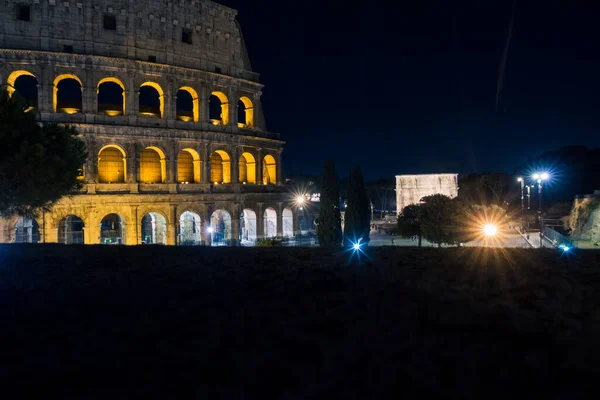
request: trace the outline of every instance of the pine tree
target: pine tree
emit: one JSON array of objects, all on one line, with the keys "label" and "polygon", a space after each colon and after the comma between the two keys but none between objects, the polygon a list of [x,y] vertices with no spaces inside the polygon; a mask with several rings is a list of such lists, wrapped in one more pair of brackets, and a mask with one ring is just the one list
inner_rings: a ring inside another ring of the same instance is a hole
[{"label": "pine tree", "polygon": [[345,245],[352,246],[360,241],[361,244],[368,244],[369,240],[370,224],[369,202],[362,174],[360,167],[358,166],[351,171],[349,178],[348,189],[347,206],[345,212],[345,220],[344,229]]},{"label": "pine tree", "polygon": [[334,249],[340,246],[342,237],[341,226],[341,217],[339,207],[339,185],[334,163],[331,161],[326,161],[324,166],[321,185],[320,204],[319,215],[317,219],[317,236],[320,245],[325,248]]}]

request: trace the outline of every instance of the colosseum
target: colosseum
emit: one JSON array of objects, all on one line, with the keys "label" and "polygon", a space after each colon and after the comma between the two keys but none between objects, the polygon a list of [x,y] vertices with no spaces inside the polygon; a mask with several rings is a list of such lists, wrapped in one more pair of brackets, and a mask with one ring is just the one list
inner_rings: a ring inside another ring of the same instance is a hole
[{"label": "colosseum", "polygon": [[281,160],[284,143],[279,134],[267,131],[261,105],[262,86],[251,66],[235,10],[206,0],[94,0],[7,0],[0,7],[0,80],[10,93],[18,92],[39,113],[41,120],[74,125],[87,145],[88,160],[81,170],[82,190],[61,200],[54,208],[35,219],[16,218],[0,221],[0,242],[55,242],[69,244],[116,244],[225,245],[250,244],[263,237],[292,236],[297,225],[296,212],[290,204],[283,183]]}]

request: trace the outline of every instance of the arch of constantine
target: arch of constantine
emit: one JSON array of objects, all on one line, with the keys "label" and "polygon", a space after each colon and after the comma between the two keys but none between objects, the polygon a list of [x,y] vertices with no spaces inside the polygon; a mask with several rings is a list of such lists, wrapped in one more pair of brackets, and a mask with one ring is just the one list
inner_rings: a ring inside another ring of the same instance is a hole
[{"label": "arch of constantine", "polygon": [[251,242],[266,236],[292,236],[298,220],[284,193],[281,160],[284,143],[278,134],[267,131],[261,105],[262,85],[250,64],[235,10],[204,0],[177,2],[158,0],[135,2],[124,0],[32,1],[10,1],[3,2],[0,18],[0,82],[12,93],[18,92],[43,121],[75,125],[87,147],[88,160],[81,170],[82,190],[60,201],[53,209],[36,219],[18,218],[0,221],[0,242],[118,243],[127,244],[151,243],[193,245],[197,244],[224,245]]}]

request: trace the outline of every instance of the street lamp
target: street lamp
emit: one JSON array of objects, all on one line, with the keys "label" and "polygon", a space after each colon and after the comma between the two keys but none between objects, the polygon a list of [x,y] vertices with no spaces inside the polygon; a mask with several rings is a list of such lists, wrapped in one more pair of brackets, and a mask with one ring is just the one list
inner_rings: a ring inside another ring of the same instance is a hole
[{"label": "street lamp", "polygon": [[520,181],[521,189],[521,230],[525,229],[524,228],[524,179],[521,177],[520,176],[517,180],[519,183]]},{"label": "street lamp", "polygon": [[551,177],[547,172],[535,173],[532,178],[537,181],[538,187],[538,215],[540,227],[540,248],[544,247],[543,246],[542,217],[542,185],[543,181],[547,180]]},{"label": "street lamp", "polygon": [[213,244],[213,237],[212,232],[213,234],[213,228],[209,226],[207,229],[207,231],[210,235],[210,245],[212,248]]}]

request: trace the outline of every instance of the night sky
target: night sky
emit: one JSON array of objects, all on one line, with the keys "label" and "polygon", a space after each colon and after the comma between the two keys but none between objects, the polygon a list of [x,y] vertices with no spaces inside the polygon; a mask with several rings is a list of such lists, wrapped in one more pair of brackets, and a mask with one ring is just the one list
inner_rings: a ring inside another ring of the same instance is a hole
[{"label": "night sky", "polygon": [[408,2],[373,0],[364,2],[306,0],[299,2],[264,0],[217,0],[223,4],[237,9],[253,67],[265,85],[263,104],[269,130],[279,132],[287,143],[284,153],[285,174],[319,173],[326,158],[334,159],[340,175],[345,175],[351,166],[360,163],[367,179],[390,178],[397,174],[447,172],[459,173],[501,171],[510,172],[531,156],[566,145],[600,146],[600,77],[599,34],[597,28],[597,9],[591,9],[593,2],[586,3],[518,0],[513,35],[507,61],[500,107],[495,111],[499,69],[507,36],[513,0],[460,1],[426,0]]}]

